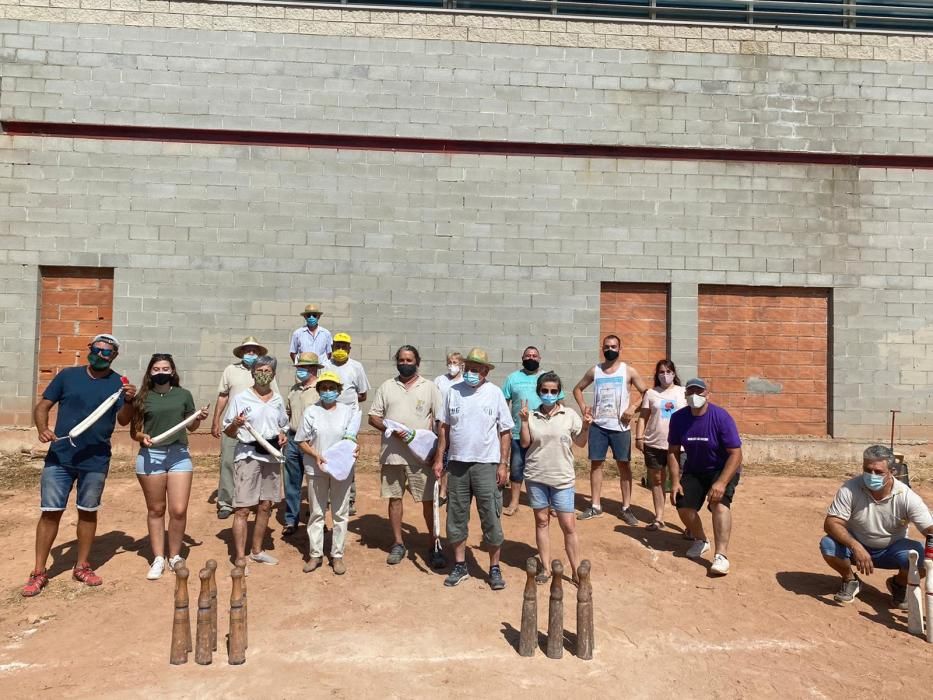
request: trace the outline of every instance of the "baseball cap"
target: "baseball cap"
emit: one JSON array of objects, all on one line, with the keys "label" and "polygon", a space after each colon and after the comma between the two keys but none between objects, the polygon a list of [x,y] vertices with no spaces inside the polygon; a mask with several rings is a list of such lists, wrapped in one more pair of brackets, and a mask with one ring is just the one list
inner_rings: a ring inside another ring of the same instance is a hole
[{"label": "baseball cap", "polygon": [[104,342],[110,344],[115,350],[119,350],[119,342],[116,337],[110,334],[99,334],[95,336],[91,342],[91,346],[92,345],[98,342]]},{"label": "baseball cap", "polygon": [[692,387],[697,387],[705,391],[708,389],[707,385],[703,379],[699,378],[692,378],[685,383],[685,389]]},{"label": "baseball cap", "polygon": [[351,343],[352,341],[351,337],[349,334],[342,332],[336,333],[333,337],[333,342],[342,342]]}]

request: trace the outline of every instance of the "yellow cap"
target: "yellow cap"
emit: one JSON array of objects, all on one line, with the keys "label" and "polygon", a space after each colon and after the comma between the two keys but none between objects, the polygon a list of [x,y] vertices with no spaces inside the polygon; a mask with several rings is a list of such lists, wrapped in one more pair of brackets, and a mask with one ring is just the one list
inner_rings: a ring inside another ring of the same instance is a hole
[{"label": "yellow cap", "polygon": [[342,332],[336,333],[333,337],[333,342],[342,342],[351,343],[352,341],[351,337],[349,334]]},{"label": "yellow cap", "polygon": [[320,387],[320,383],[331,382],[336,384],[342,388],[343,384],[341,378],[336,372],[330,371],[325,371],[317,376],[317,386]]}]

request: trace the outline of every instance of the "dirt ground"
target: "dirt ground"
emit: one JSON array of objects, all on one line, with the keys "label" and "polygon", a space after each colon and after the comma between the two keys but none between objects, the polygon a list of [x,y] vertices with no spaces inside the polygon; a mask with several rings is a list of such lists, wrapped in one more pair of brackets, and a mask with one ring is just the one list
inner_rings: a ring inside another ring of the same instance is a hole
[{"label": "dirt ground", "polygon": [[[803,698],[926,697],[933,682],[929,645],[906,632],[906,613],[889,609],[883,573],[871,575],[858,602],[843,608],[831,601],[839,581],[823,566],[817,547],[824,510],[845,473],[844,467],[816,470],[829,478],[803,478],[804,467],[748,468],[737,491],[730,576],[715,579],[707,575],[708,561],[688,561],[679,527],[653,534],[642,527],[650,520],[650,492],[636,486],[633,509],[643,525],[629,528],[618,519],[618,481],[606,481],[605,517],[578,524],[583,554],[592,561],[597,652],[591,662],[572,656],[576,589],[566,583],[566,650],[562,660],[517,656],[525,559],[535,552],[532,513],[526,506],[504,523],[503,569],[508,589],[494,593],[485,585],[486,555],[479,548],[479,521],[471,523],[471,580],[450,590],[423,561],[429,542],[415,507],[406,502],[410,558],[394,568],[384,564],[391,539],[375,471],[365,469],[358,477],[360,514],[351,522],[345,577],[335,577],[330,569],[300,573],[308,542],[303,532],[285,542],[277,522],[268,545],[281,560],[279,567],[252,566],[249,584],[249,648],[245,666],[230,667],[221,649],[210,667],[169,665],[173,578],[145,581],[149,555],[142,494],[126,463],[116,466],[105,493],[98,540],[92,558],[105,584],[93,590],[72,581],[75,511],[68,511],[54,551],[53,582],[38,598],[23,600],[18,592],[31,566],[38,493],[35,483],[41,462],[8,457],[0,463],[0,549],[7,559],[0,572],[0,697],[152,697],[398,697],[493,697],[525,690],[554,696],[634,697]],[[196,473],[189,517],[189,568],[195,573],[210,557],[227,573],[231,520],[219,521],[208,501],[213,491],[215,460],[202,459]],[[220,576],[219,634],[226,632],[229,576]],[[547,587],[538,587],[539,623],[543,640],[547,615]],[[565,559],[558,528],[552,524],[553,554]],[[933,504],[933,489],[927,480],[917,490]],[[577,492],[589,494],[588,481],[579,479]]]}]

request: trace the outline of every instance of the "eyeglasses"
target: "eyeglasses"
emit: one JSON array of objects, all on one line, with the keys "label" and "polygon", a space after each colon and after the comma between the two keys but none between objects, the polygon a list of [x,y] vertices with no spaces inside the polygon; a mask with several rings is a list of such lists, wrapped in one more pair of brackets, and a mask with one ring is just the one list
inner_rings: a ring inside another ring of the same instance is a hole
[{"label": "eyeglasses", "polygon": [[555,396],[559,395],[560,391],[560,390],[556,389],[552,390],[546,389],[542,389],[540,392],[541,395],[551,395]]},{"label": "eyeglasses", "polygon": [[115,350],[111,348],[101,348],[92,346],[90,349],[91,354],[95,355],[99,355],[105,358],[111,357],[115,354]]}]

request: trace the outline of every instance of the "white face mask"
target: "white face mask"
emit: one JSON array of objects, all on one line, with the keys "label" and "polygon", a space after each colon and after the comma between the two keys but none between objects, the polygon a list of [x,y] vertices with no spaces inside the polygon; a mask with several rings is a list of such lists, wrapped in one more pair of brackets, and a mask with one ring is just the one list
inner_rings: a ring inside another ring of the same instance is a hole
[{"label": "white face mask", "polygon": [[460,364],[449,364],[448,367],[448,371],[451,376],[456,376],[460,373],[461,369]]},{"label": "white face mask", "polygon": [[698,409],[702,408],[706,404],[707,398],[704,396],[697,394],[691,394],[686,397],[686,401],[691,408]]}]

